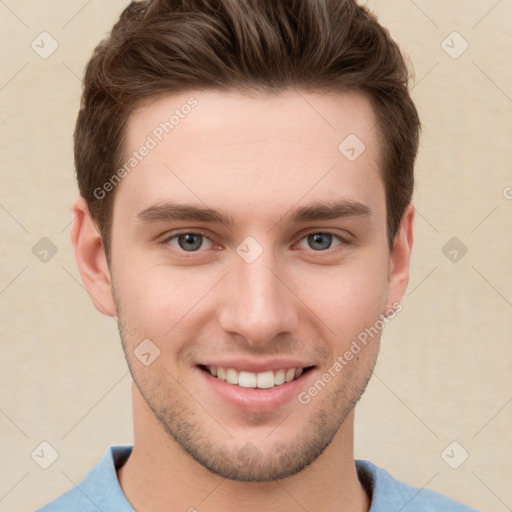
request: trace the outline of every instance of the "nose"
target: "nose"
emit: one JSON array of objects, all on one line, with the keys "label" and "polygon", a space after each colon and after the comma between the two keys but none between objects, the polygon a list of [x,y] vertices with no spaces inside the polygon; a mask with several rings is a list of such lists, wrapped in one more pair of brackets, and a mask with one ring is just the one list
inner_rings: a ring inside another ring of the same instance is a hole
[{"label": "nose", "polygon": [[219,315],[220,326],[226,333],[243,337],[245,344],[256,348],[271,344],[280,336],[288,338],[295,333],[298,323],[300,301],[290,285],[289,273],[285,272],[282,265],[278,265],[272,255],[268,255],[264,252],[257,260],[249,263],[240,258],[235,261],[235,267],[228,275],[224,283],[224,297]]}]

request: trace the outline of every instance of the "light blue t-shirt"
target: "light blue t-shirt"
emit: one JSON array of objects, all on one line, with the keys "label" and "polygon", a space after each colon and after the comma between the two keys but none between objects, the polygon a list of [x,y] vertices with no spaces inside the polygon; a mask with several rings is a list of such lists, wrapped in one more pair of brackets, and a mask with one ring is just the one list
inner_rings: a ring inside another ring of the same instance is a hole
[{"label": "light blue t-shirt", "polygon": [[[35,512],[134,512],[122,490],[117,478],[116,470],[124,464],[132,451],[132,445],[120,445],[109,447],[95,467],[93,467],[80,484]],[[412,487],[395,479],[385,470],[368,461],[356,460],[356,466],[359,478],[372,498],[370,512],[479,512],[471,508],[454,501],[434,491]]]}]

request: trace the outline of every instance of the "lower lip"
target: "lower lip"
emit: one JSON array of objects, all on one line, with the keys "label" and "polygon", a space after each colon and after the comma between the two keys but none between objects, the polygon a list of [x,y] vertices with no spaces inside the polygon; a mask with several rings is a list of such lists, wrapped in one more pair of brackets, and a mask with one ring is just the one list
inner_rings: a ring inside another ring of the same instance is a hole
[{"label": "lower lip", "polygon": [[207,386],[220,396],[222,399],[238,409],[249,412],[270,412],[295,399],[296,401],[299,394],[305,387],[306,379],[310,378],[314,371],[313,368],[292,381],[270,388],[265,389],[253,388],[244,388],[221,380],[215,377],[203,370],[197,368],[201,378],[205,381]]}]

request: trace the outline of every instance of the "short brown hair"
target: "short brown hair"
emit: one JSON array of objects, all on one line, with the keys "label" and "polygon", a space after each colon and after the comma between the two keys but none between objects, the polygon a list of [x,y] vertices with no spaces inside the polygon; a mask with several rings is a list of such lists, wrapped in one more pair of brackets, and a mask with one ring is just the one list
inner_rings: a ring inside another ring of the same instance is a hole
[{"label": "short brown hair", "polygon": [[99,227],[108,257],[112,216],[114,191],[98,199],[96,190],[108,181],[122,164],[127,123],[130,115],[142,101],[157,96],[196,89],[280,91],[290,88],[323,92],[362,91],[371,100],[380,127],[378,131],[383,149],[382,171],[386,197],[388,239],[391,247],[405,209],[411,200],[414,183],[414,164],[418,148],[420,125],[418,114],[408,90],[409,73],[400,50],[385,28],[379,24],[375,15],[352,0],[147,0],[131,2],[121,15],[108,38],[98,45],[86,68],[81,106],[76,125],[74,141],[75,161],[79,189]]}]

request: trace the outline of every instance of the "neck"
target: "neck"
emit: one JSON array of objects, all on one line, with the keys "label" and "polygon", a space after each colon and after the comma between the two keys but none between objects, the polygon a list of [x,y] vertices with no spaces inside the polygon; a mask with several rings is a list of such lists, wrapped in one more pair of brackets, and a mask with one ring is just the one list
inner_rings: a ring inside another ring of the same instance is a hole
[{"label": "neck", "polygon": [[221,510],[225,512],[239,512],[241,503],[247,509],[286,512],[297,512],[305,510],[312,512],[367,512],[370,507],[370,501],[357,476],[353,454],[353,434],[354,412],[349,415],[326,450],[311,464],[298,473],[284,479],[267,482],[241,482],[225,479],[212,473],[194,460],[164,430],[133,385],[134,414],[134,445],[132,453],[123,467],[118,470],[118,479],[125,495],[135,510],[142,512],[160,512],[174,510],[209,512]]}]

